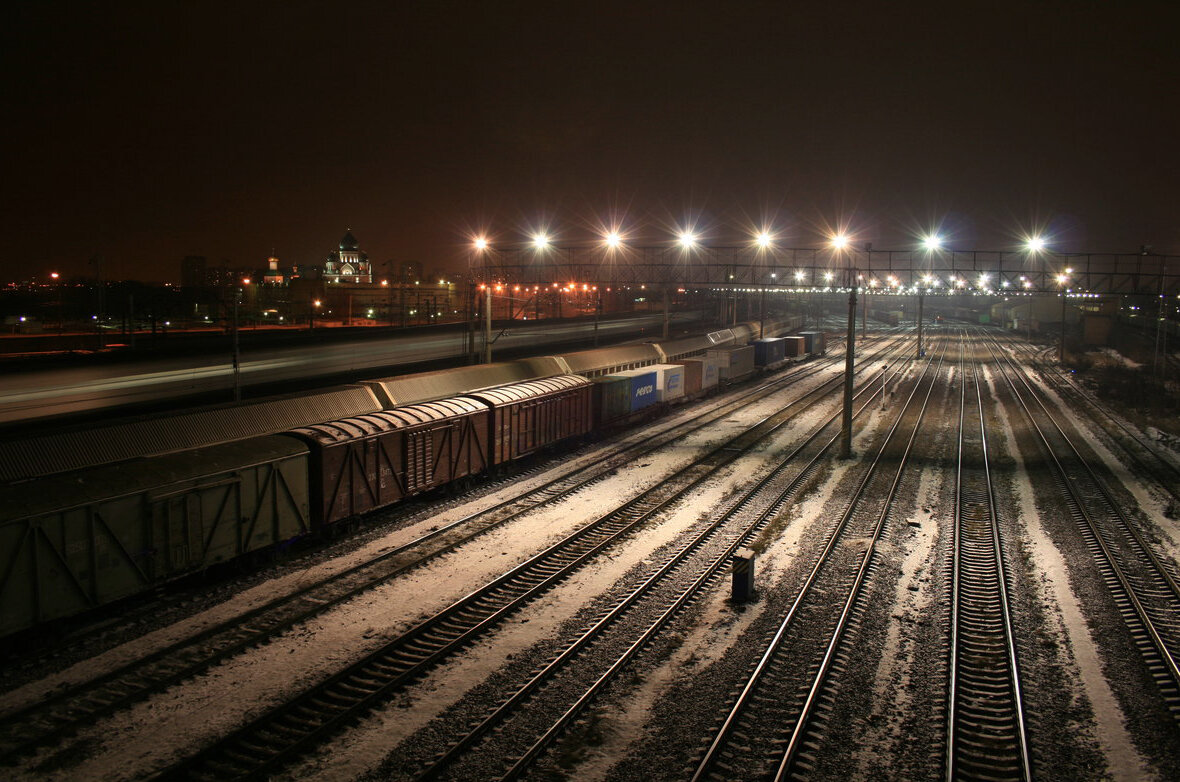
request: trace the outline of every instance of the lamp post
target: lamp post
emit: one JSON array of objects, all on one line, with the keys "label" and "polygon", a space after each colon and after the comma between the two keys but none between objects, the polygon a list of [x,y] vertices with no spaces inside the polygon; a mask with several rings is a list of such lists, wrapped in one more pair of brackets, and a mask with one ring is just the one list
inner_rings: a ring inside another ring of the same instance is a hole
[{"label": "lamp post", "polygon": [[[857,293],[857,281],[854,269],[849,256],[847,274],[849,290],[845,370],[840,456],[848,460],[852,455],[851,443],[852,431],[852,409],[855,349]],[[842,252],[849,242],[846,236],[839,234],[831,238],[832,249]]]},{"label": "lamp post", "polygon": [[[917,352],[916,356],[919,360],[924,357],[923,338],[923,323],[924,287],[919,286],[918,295],[917,340]],[[924,238],[923,243],[926,249],[927,261],[930,262],[931,254],[940,248],[942,243],[941,237],[935,234]],[[923,285],[929,282],[930,278],[928,274],[922,281]]]}]

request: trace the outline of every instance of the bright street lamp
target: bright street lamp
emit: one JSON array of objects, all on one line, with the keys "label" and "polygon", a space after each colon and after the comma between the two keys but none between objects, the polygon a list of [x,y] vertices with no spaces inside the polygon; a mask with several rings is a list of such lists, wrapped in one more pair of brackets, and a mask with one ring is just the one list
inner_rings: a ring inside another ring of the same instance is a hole
[{"label": "bright street lamp", "polygon": [[485,237],[479,237],[474,240],[473,244],[476,250],[482,251],[488,248],[489,244]]},{"label": "bright street lamp", "polygon": [[550,241],[549,237],[544,233],[539,233],[533,236],[533,243],[536,249],[544,249],[549,245]]},{"label": "bright street lamp", "polygon": [[696,244],[697,240],[695,235],[689,231],[684,231],[679,234],[678,241],[683,248],[691,248]]},{"label": "bright street lamp", "polygon": [[606,246],[612,249],[618,248],[622,244],[622,239],[619,233],[615,231],[611,231],[604,237],[604,242]]},{"label": "bright street lamp", "polygon": [[761,231],[755,238],[755,242],[761,249],[767,249],[771,247],[772,243],[772,236],[766,231]]}]

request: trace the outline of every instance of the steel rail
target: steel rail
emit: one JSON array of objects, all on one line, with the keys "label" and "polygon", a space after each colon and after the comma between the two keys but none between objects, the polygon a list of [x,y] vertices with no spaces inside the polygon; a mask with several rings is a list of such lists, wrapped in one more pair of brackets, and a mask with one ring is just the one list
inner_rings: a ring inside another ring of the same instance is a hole
[{"label": "steel rail", "polygon": [[[658,495],[668,490],[667,482],[650,489],[552,546],[319,684],[243,726],[163,773],[164,778],[179,778],[202,774],[202,767],[221,777],[246,767],[242,773],[256,774],[279,767],[319,740],[330,735],[483,634],[536,597],[552,588],[584,563],[675,502],[677,498],[711,477],[715,470],[736,458],[792,419],[791,407],[812,395],[820,396],[819,388],[712,450],[667,480],[679,482],[676,494],[659,499]],[[583,539],[593,544],[570,556],[570,546]],[[876,380],[870,380],[865,387],[875,388]]]},{"label": "steel rail", "polygon": [[[747,709],[759,685],[770,668],[788,630],[794,621],[840,541],[843,531],[850,523],[862,497],[885,453],[886,448],[896,433],[921,383],[915,385],[871,463],[864,473],[844,513],[828,534],[813,567],[801,586],[798,594],[764,653],[751,674],[692,776],[693,782],[705,779],[717,764],[721,754],[742,715]],[[930,362],[926,362],[922,378],[929,372]],[[866,555],[864,562],[872,558]]]},{"label": "steel rail", "polygon": [[[1025,416],[1036,435],[1048,462],[1052,465],[1067,504],[1111,594],[1133,637],[1174,718],[1180,721],[1180,669],[1177,660],[1127,572],[1120,563],[1121,556],[1115,552],[1088,507],[1088,500],[1080,496],[1074,480],[1061,462],[1048,436],[1034,418],[1030,404],[1020,393],[1015,381],[1005,369],[1004,374]],[[1143,556],[1141,563],[1151,570],[1149,577],[1169,587],[1172,606],[1168,611],[1174,615],[1180,611],[1180,606],[1170,574],[1160,566],[1153,552],[1146,548],[1125,519],[1121,507],[1112,500],[1107,489],[1089,467],[1056,421],[1022,378],[1026,391],[1039,405],[1070,453],[1086,467],[1084,471],[1098,490],[1110,517],[1116,519],[1131,536],[1130,543],[1135,543],[1132,553]],[[1013,366],[1009,371],[1021,377]]]},{"label": "steel rail", "polygon": [[[772,471],[755,483],[662,566],[636,587],[609,612],[584,631],[554,659],[437,759],[415,779],[421,782],[435,778],[481,738],[519,709],[541,686],[575,658],[579,652],[627,613],[654,585],[668,576],[694,552],[698,551],[763,492],[780,478],[785,471],[839,419],[841,413],[836,413],[821,424]],[[788,484],[727,546],[704,566],[693,581],[593,683],[510,768],[501,779],[518,779],[543,751],[565,730],[599,693],[655,636],[667,623],[710,584],[735,551],[767,525],[818,469],[823,458],[838,441],[838,433],[826,441]],[[880,391],[875,382],[858,393],[858,399],[868,390],[868,398],[856,412],[857,417],[874,402]]]},{"label": "steel rail", "polygon": [[[971,379],[974,390],[971,405],[977,414],[968,419],[967,377],[962,369],[966,363],[961,349],[960,392],[952,556],[951,636],[948,685],[946,779],[1032,780],[1032,769],[1023,704],[1017,653],[1015,646],[995,492],[989,464],[990,459],[978,361],[971,360]],[[980,465],[972,469],[965,466],[969,463]]]},{"label": "steel rail", "polygon": [[[50,697],[0,716],[0,764],[67,736],[82,725],[119,710],[195,675],[327,610],[433,560],[486,533],[544,505],[558,501],[608,476],[621,460],[632,459],[687,436],[749,404],[753,404],[836,363],[832,361],[800,373],[791,373],[743,392],[687,423],[675,424],[653,437],[619,448],[591,466],[571,468],[531,490],[455,520],[366,561],[263,604],[83,682],[67,687]],[[433,541],[441,543],[423,554],[410,554]],[[896,351],[896,343],[880,346],[878,355]],[[834,378],[819,388],[836,384],[841,378]]]}]

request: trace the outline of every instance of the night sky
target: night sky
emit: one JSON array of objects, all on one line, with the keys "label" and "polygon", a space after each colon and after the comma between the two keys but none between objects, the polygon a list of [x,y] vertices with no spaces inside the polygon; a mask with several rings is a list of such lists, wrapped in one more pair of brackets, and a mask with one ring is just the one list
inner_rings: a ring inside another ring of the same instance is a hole
[{"label": "night sky", "polygon": [[101,254],[107,279],[177,280],[182,256],[196,254],[242,266],[262,266],[272,247],[285,263],[318,263],[349,228],[373,260],[421,260],[428,270],[458,265],[474,232],[509,243],[544,225],[557,242],[585,241],[601,224],[618,221],[631,237],[655,244],[689,221],[710,241],[734,243],[765,223],[786,246],[816,246],[828,228],[839,226],[876,248],[909,247],[916,235],[938,225],[956,248],[1006,249],[1024,232],[1045,231],[1058,250],[1180,252],[1179,57],[1172,3],[1075,2],[1045,3],[540,3],[496,2],[272,3],[25,3],[6,14],[2,42],[6,91],[2,281],[47,273],[87,274],[89,258]]}]

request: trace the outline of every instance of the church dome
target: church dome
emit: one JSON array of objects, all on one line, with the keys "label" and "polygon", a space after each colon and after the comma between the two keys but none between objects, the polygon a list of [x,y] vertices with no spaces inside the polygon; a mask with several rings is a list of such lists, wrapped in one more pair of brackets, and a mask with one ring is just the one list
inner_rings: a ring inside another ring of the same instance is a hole
[{"label": "church dome", "polygon": [[340,250],[350,250],[354,251],[358,249],[358,242],[349,229],[340,241]]}]

